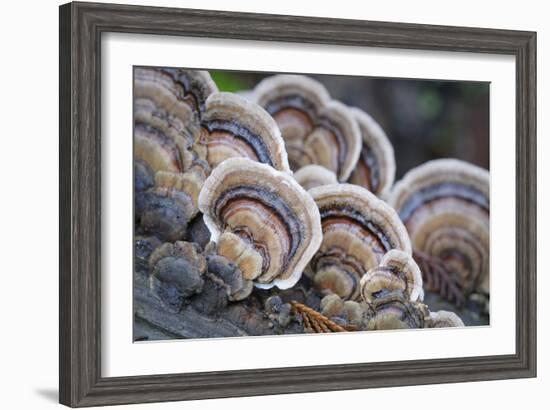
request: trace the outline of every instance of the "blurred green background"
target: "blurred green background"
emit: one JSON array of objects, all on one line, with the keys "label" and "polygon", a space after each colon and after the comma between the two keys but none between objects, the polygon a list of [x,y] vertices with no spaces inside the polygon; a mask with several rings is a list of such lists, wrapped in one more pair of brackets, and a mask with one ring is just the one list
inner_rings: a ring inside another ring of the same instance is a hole
[{"label": "blurred green background", "polygon": [[[361,108],[370,114],[384,129],[394,147],[397,167],[397,180],[410,169],[430,159],[451,157],[461,159],[485,168],[489,170],[489,82],[472,82],[382,78],[330,75],[310,75],[325,85],[332,97],[346,104]],[[251,89],[262,79],[273,74],[269,73],[220,71],[211,70],[210,73],[221,91],[237,92]]]}]

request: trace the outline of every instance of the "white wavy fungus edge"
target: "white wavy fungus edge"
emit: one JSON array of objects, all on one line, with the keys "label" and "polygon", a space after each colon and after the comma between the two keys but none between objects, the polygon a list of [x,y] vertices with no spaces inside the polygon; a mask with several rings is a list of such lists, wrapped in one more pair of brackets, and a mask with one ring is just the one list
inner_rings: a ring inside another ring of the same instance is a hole
[{"label": "white wavy fungus edge", "polygon": [[[209,118],[209,108],[222,105],[232,106],[236,106],[246,112],[249,112],[251,117],[255,117],[267,126],[269,133],[268,137],[273,139],[277,151],[272,154],[280,160],[282,169],[279,170],[291,174],[288,157],[284,141],[279,128],[273,117],[258,104],[244,97],[233,93],[225,92],[218,92],[210,95],[206,101],[206,106],[203,118]],[[244,126],[249,125],[245,123]]]},{"label": "white wavy fungus edge", "polygon": [[359,124],[367,130],[366,134],[361,131],[363,141],[366,141],[380,161],[379,167],[384,170],[385,175],[379,190],[378,196],[384,199],[389,195],[395,179],[396,166],[395,161],[395,155],[393,147],[386,133],[376,120],[369,114],[363,110],[356,107],[350,107],[351,110]]},{"label": "white wavy fungus edge", "polygon": [[385,254],[382,259],[379,266],[386,267],[392,266],[392,262],[397,262],[399,270],[408,271],[412,273],[414,283],[410,293],[410,301],[414,302],[417,301],[422,301],[424,297],[423,282],[420,269],[414,260],[411,255],[397,249],[392,249]]},{"label": "white wavy fungus edge", "polygon": [[343,197],[350,195],[365,201],[371,204],[371,212],[372,212],[382,217],[382,219],[389,222],[402,242],[402,246],[401,250],[412,256],[412,247],[408,233],[404,225],[395,210],[387,203],[363,187],[356,185],[344,183],[344,184],[325,185],[313,188],[308,191],[314,199],[323,197],[327,195],[337,195]]},{"label": "white wavy fungus edge", "polygon": [[204,221],[211,234],[211,241],[217,243],[222,232],[210,212],[210,205],[213,199],[212,195],[215,187],[223,181],[223,176],[234,169],[243,172],[250,170],[254,171],[259,175],[263,174],[296,191],[301,198],[305,213],[308,217],[312,231],[311,240],[306,246],[300,258],[296,263],[290,276],[285,279],[275,279],[270,283],[265,284],[253,283],[257,288],[268,289],[275,286],[281,289],[287,289],[293,287],[299,280],[303,271],[322,243],[322,232],[319,211],[315,202],[305,189],[303,189],[293,177],[287,173],[275,169],[268,165],[259,163],[246,158],[229,158],[218,165],[206,180],[204,185],[199,195],[198,204],[199,208],[203,214]]},{"label": "white wavy fungus edge", "polygon": [[420,187],[431,184],[440,182],[460,180],[475,187],[489,198],[490,176],[488,171],[477,166],[458,159],[447,158],[443,159],[431,160],[408,171],[402,179],[396,183],[387,202],[399,211],[403,201],[419,189],[418,182],[424,181],[428,181],[427,184],[420,183]]}]

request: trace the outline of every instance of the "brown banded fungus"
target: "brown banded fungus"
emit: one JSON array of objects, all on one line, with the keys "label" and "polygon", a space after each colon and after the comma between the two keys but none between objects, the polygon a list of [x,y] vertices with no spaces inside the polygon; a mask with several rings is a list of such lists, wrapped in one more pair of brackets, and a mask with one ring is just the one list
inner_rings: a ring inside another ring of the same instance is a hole
[{"label": "brown banded fungus", "polygon": [[181,202],[182,206],[186,206],[188,219],[194,218],[198,211],[198,196],[204,180],[206,179],[206,175],[202,174],[197,174],[193,172],[179,173],[173,173],[160,171],[155,174],[155,184],[152,191],[161,196],[172,197]]},{"label": "brown banded fungus", "polygon": [[393,293],[400,294],[407,300],[414,302],[423,300],[422,278],[420,270],[418,266],[409,253],[394,249],[386,253],[380,262],[379,265],[369,270],[360,280],[361,294],[362,298],[367,304],[372,305],[375,299],[382,298]]},{"label": "brown banded fungus", "polygon": [[327,295],[322,299],[320,304],[321,314],[334,321],[341,321],[343,325],[351,325],[358,329],[359,329],[364,327],[368,309],[366,303],[360,303],[356,301],[346,300],[345,301],[336,294],[332,293]]},{"label": "brown banded fungus", "polygon": [[314,129],[316,120],[322,107],[330,100],[330,95],[323,85],[309,77],[297,75],[275,75],[262,80],[254,89],[249,96],[270,113],[278,124],[287,145],[287,152],[295,146],[299,147],[305,139]]},{"label": "brown banded fungus", "polygon": [[320,305],[321,313],[325,316],[330,318],[339,315],[343,312],[344,308],[344,300],[340,298],[337,294],[332,293],[325,296],[321,300]]},{"label": "brown banded fungus", "polygon": [[351,175],[348,182],[365,187],[379,197],[386,198],[394,182],[395,174],[395,160],[393,148],[389,140],[384,131],[376,121],[369,115],[365,112],[357,108],[350,108],[359,126],[362,137],[362,143],[361,154],[356,166]]},{"label": "brown banded fungus", "polygon": [[288,173],[278,171],[271,167],[245,158],[231,158],[224,161],[215,168],[207,180],[199,196],[199,207],[204,215],[204,220],[211,233],[211,240],[216,243],[218,255],[222,256],[231,261],[238,267],[246,281],[253,282],[257,287],[268,288],[275,286],[283,290],[294,286],[301,276],[302,271],[318,248],[322,238],[319,212],[312,198]]},{"label": "brown banded fungus", "polygon": [[206,102],[206,108],[201,123],[201,140],[207,145],[207,159],[212,169],[227,158],[236,157],[243,157],[267,164],[281,171],[290,172],[285,146],[279,129],[275,121],[261,106],[235,94],[222,92],[210,95]]},{"label": "brown banded fungus", "polygon": [[305,189],[308,190],[318,186],[334,184],[338,183],[336,176],[333,172],[322,166],[313,164],[311,165],[307,165],[301,168],[296,172],[294,173],[294,177],[299,184]]},{"label": "brown banded fungus", "polygon": [[371,307],[373,313],[367,324],[367,330],[374,330],[412,329],[425,328],[427,324],[427,320],[429,313],[427,306],[421,303],[408,301],[398,294],[392,294],[384,298],[380,298],[375,300]]},{"label": "brown banded fungus", "polygon": [[426,328],[429,311],[426,305],[421,303],[423,296],[421,272],[410,254],[399,250],[392,250],[384,255],[379,265],[371,269],[362,277],[360,282],[362,299],[367,305],[372,313],[368,325],[368,329],[375,330],[419,328]]},{"label": "brown banded fungus", "polygon": [[306,139],[304,143],[303,153],[299,165],[319,164],[334,172],[340,181],[346,181],[355,167],[359,158],[361,147],[361,134],[357,123],[348,107],[338,101],[332,100],[327,103],[320,112],[316,122],[316,126]]},{"label": "brown banded fungus", "polygon": [[337,101],[331,99],[325,88],[318,82],[308,77],[295,75],[276,75],[263,80],[254,90],[252,98],[272,115],[281,130],[284,139],[290,165],[292,169],[296,170],[306,165],[313,164],[321,165],[335,173],[340,181],[344,181],[349,177],[359,158],[361,147],[361,133],[358,125],[350,110],[344,105]]},{"label": "brown banded fungus", "polygon": [[397,210],[409,233],[414,250],[442,261],[447,269],[457,275],[463,291],[467,294],[473,291],[489,292],[489,175],[488,171],[462,161],[451,159],[431,161],[411,170],[396,184],[389,200],[391,205]]},{"label": "brown banded fungus", "polygon": [[349,184],[336,184],[313,188],[309,192],[316,202],[320,212],[323,232],[323,240],[320,248],[311,261],[308,272],[317,288],[326,293],[334,292],[344,299],[358,299],[360,292],[359,281],[368,270],[378,265],[386,253],[392,249],[399,249],[411,255],[411,245],[405,228],[391,207],[364,188]]},{"label": "brown banded fungus", "polygon": [[198,212],[197,204],[198,194],[210,170],[206,157],[206,148],[200,144],[200,119],[205,109],[206,100],[210,94],[218,91],[208,72],[188,70],[138,67],[134,71],[134,154],[136,169],[136,219],[143,234],[154,235],[164,241],[176,241],[184,238],[188,223]]},{"label": "brown banded fungus", "polygon": [[218,91],[208,72],[191,70],[139,67],[134,70],[134,144],[135,156],[145,161],[153,171],[163,170],[173,172],[183,172],[190,168],[196,160],[205,160],[206,148],[199,144],[200,120],[205,108],[206,100],[210,94]]}]

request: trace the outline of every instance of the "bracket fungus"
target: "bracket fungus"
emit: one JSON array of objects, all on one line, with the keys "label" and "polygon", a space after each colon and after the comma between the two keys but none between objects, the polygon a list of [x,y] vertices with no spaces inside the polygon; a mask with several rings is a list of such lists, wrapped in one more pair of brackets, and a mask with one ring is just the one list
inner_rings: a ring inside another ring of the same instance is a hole
[{"label": "bracket fungus", "polygon": [[344,181],[348,179],[359,158],[361,147],[361,132],[355,118],[347,106],[335,100],[331,100],[327,90],[318,82],[308,77],[295,75],[276,75],[265,79],[259,83],[252,93],[252,98],[272,115],[281,130],[284,139],[290,165],[292,169],[296,170],[306,165],[313,164],[321,165],[335,173],[340,181]]},{"label": "bracket fungus", "polygon": [[279,129],[275,121],[261,106],[235,94],[222,92],[211,94],[207,100],[204,114],[201,123],[201,140],[207,145],[207,159],[212,169],[227,158],[236,157],[243,157],[267,164],[281,171],[290,172],[285,146]]},{"label": "bracket fungus", "polygon": [[379,265],[369,270],[361,279],[360,284],[362,300],[369,306],[372,316],[368,324],[368,329],[373,330],[419,328],[426,327],[429,314],[428,306],[420,302],[423,300],[422,278],[420,270],[410,254],[399,250],[390,250],[382,259]]},{"label": "bracket fungus", "polygon": [[140,67],[134,68],[134,252],[134,340],[359,331],[367,330],[452,327],[481,322],[488,315],[489,231],[489,173],[459,160],[433,160],[410,171],[393,187],[396,169],[393,147],[381,126],[368,113],[333,100],[324,86],[314,79],[299,75],[276,75],[263,79],[254,89],[236,93],[220,92],[207,71]]},{"label": "bracket fungus", "polygon": [[330,99],[330,95],[323,85],[309,77],[297,75],[276,75],[266,78],[259,83],[248,96],[254,100],[273,116],[280,128],[288,148],[292,147],[294,143],[299,144],[313,131],[316,119],[321,109]]},{"label": "bracket fungus", "polygon": [[309,272],[316,287],[322,291],[335,293],[344,299],[358,299],[360,290],[359,283],[362,276],[371,268],[377,266],[387,252],[392,249],[399,249],[411,255],[411,245],[405,228],[395,212],[391,207],[364,188],[349,184],[333,184],[314,188],[308,191],[314,199],[320,211],[323,234],[322,244],[310,263]]},{"label": "bracket fungus", "polygon": [[426,305],[421,303],[408,301],[398,294],[393,294],[385,298],[376,299],[374,303],[371,305],[372,315],[367,324],[367,330],[382,330],[411,329],[426,328],[429,317],[429,311]]},{"label": "bracket fungus", "polygon": [[189,222],[198,212],[198,194],[206,177],[211,170],[206,160],[206,148],[200,145],[200,119],[205,109],[206,101],[209,95],[218,91],[216,86],[207,71],[139,67],[134,70],[134,151],[137,193],[136,198],[136,219],[144,233],[156,235],[160,240],[173,241],[183,239]]},{"label": "bracket fungus", "polygon": [[441,260],[448,269],[456,274],[466,295],[473,291],[489,292],[489,173],[485,170],[465,162],[453,159],[443,159],[428,162],[411,170],[394,187],[389,202],[398,212],[409,233],[414,250]]},{"label": "bracket fungus", "polygon": [[395,174],[395,160],[393,147],[381,126],[369,115],[365,112],[357,108],[353,107],[350,109],[358,123],[362,138],[362,143],[361,154],[356,166],[351,175],[348,182],[365,187],[376,195],[382,198],[386,198],[394,182]]},{"label": "bracket fungus", "polygon": [[245,158],[230,158],[218,165],[207,179],[199,196],[199,207],[204,215],[204,221],[211,233],[211,240],[216,244],[218,253],[234,263],[240,269],[244,279],[253,282],[258,288],[269,288],[276,286],[282,290],[294,286],[301,276],[303,270],[320,245],[322,237],[319,212],[312,198],[288,173],[278,171],[271,167]]},{"label": "bracket fungus", "polygon": [[336,294],[332,293],[327,295],[321,300],[320,307],[321,314],[331,319],[341,321],[349,330],[352,326],[356,330],[364,328],[366,324],[367,314],[368,308],[366,303],[348,300],[345,301]]},{"label": "bracket fungus", "polygon": [[372,305],[375,299],[382,298],[393,293],[397,293],[402,295],[408,300],[414,302],[423,300],[422,276],[418,266],[409,253],[394,249],[386,253],[380,262],[378,266],[372,268],[361,278],[360,283],[361,294],[362,298],[367,304]]},{"label": "bracket fungus", "polygon": [[299,184],[305,189],[308,190],[315,187],[325,185],[336,184],[338,183],[336,175],[331,171],[324,167],[319,165],[312,164],[304,166],[294,173],[294,177]]},{"label": "bracket fungus", "polygon": [[206,100],[210,94],[217,92],[217,87],[207,71],[137,67],[134,71],[134,144],[135,156],[144,160],[155,172],[159,170],[175,172],[184,172],[190,167],[196,158],[204,160],[205,150],[199,146],[200,118],[205,109]]}]

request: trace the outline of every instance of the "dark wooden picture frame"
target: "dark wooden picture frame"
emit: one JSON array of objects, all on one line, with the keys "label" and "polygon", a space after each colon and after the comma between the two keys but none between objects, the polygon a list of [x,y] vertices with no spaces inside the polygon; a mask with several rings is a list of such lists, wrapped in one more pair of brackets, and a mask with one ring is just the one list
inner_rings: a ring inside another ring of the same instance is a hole
[{"label": "dark wooden picture frame", "polygon": [[[73,407],[320,391],[532,377],[536,377],[536,33],[532,32],[302,17],[85,3],[70,3],[60,7],[60,342],[60,403]],[[516,353],[509,355],[319,366],[106,378],[101,376],[101,251],[101,35],[110,32],[185,36],[429,50],[515,55],[516,65],[516,261]]]}]

